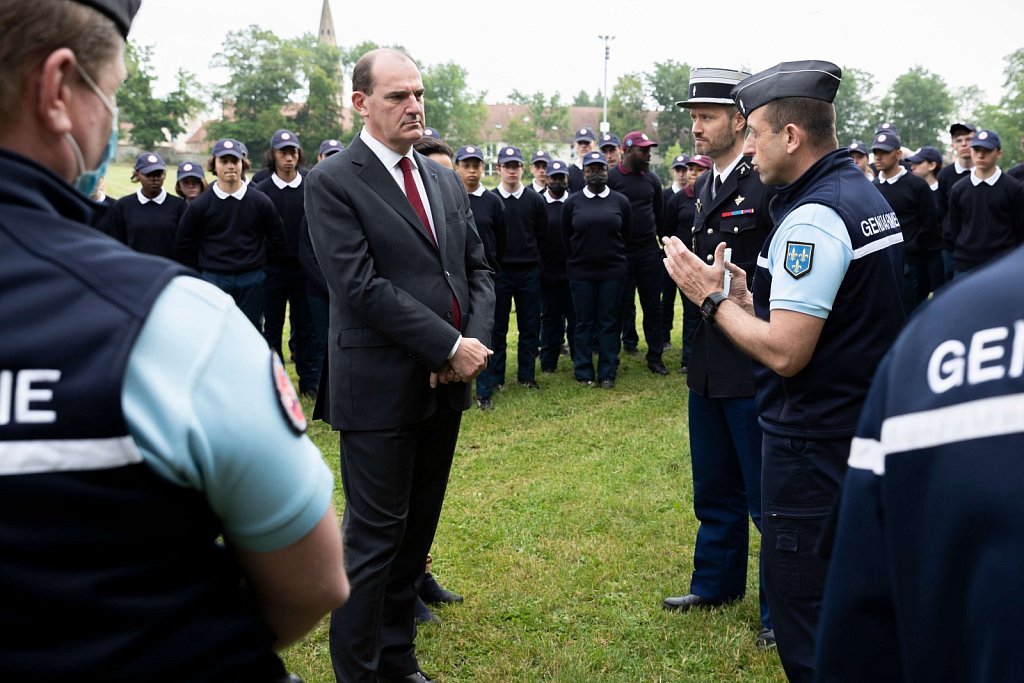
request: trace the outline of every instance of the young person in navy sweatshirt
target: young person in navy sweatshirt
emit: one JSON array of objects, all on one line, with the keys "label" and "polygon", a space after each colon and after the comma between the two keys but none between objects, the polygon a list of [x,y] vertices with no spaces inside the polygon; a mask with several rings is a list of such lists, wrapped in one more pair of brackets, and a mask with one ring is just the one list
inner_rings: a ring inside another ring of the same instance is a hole
[{"label": "young person in navy sweatshirt", "polygon": [[163,188],[166,171],[166,165],[162,157],[154,152],[143,152],[137,158],[131,178],[132,182],[140,183],[141,187],[136,193],[123,197],[111,207],[108,217],[111,235],[134,250],[173,259],[175,239],[178,224],[186,208],[184,200],[168,194]]}]

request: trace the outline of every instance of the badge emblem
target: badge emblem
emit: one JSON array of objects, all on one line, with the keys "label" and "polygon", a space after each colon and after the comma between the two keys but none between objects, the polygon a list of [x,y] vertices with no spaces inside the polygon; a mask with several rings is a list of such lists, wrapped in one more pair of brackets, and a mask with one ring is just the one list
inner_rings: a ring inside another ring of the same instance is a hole
[{"label": "badge emblem", "polygon": [[702,213],[702,203],[699,197],[696,201],[696,211],[698,214]]},{"label": "badge emblem", "polygon": [[293,432],[300,435],[306,432],[307,424],[301,404],[289,377],[280,358],[276,352],[271,352],[272,363],[271,361],[272,381],[278,396],[280,405],[284,414],[286,421]]},{"label": "badge emblem", "polygon": [[791,242],[787,242],[786,251],[785,269],[793,278],[798,279],[811,271],[812,266],[814,245],[810,243]]},{"label": "badge emblem", "polygon": [[735,199],[734,201],[737,206],[741,205],[745,200],[746,199],[742,195],[738,195]]}]

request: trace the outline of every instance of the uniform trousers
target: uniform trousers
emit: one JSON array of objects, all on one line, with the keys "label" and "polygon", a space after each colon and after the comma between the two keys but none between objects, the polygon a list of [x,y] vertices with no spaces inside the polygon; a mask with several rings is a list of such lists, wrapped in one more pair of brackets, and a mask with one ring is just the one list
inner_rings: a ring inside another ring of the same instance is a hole
[{"label": "uniform trousers", "polygon": [[316,364],[315,335],[307,295],[307,276],[301,267],[269,265],[264,268],[266,276],[264,287],[265,298],[264,337],[270,346],[283,358],[287,358],[283,351],[282,338],[286,309],[289,313],[290,333],[289,347],[295,358],[295,366],[299,379],[299,388],[301,393],[315,392],[318,384],[320,366]]},{"label": "uniform trousers", "polygon": [[238,307],[258,331],[262,332],[265,299],[264,286],[266,276],[262,268],[253,270],[237,272],[226,272],[203,270],[200,277],[205,281],[213,284],[232,297]]},{"label": "uniform trousers", "polygon": [[615,379],[618,361],[620,327],[618,315],[623,279],[599,281],[571,281],[570,285],[576,314],[574,361],[574,377],[581,381],[593,381],[595,377],[593,358],[594,343],[597,343],[598,355],[597,380]]},{"label": "uniform trousers", "polygon": [[778,653],[790,683],[810,683],[814,677],[815,649],[828,564],[827,549],[819,548],[819,542],[839,493],[846,470],[850,449],[850,439],[812,440],[791,438],[764,433],[762,471],[762,559],[765,577],[765,589],[777,640]]},{"label": "uniform trousers", "polygon": [[507,338],[513,299],[515,303],[518,332],[518,357],[517,380],[522,381],[534,381],[536,374],[535,364],[538,355],[540,316],[540,266],[524,269],[504,268],[495,276],[495,316],[492,338],[493,354],[486,369],[477,378],[477,396],[490,398],[498,385],[505,382]]},{"label": "uniform trousers", "polygon": [[648,348],[646,359],[649,363],[662,361],[664,341],[662,334],[660,315],[660,291],[661,275],[664,269],[660,250],[653,244],[648,248],[635,253],[627,253],[628,275],[624,288],[620,308],[620,320],[625,318],[630,304],[635,302],[626,294],[634,290],[638,294],[643,317],[642,325]]},{"label": "uniform trousers", "polygon": [[[695,544],[690,592],[707,600],[729,602],[741,599],[745,594],[748,559],[749,527],[748,514],[757,529],[761,530],[761,475],[762,434],[758,421],[754,397],[724,398],[707,398],[689,390],[688,411],[695,514],[700,523]],[[761,620],[763,628],[772,627],[762,581],[759,596]]]},{"label": "uniform trousers", "polygon": [[574,347],[575,317],[570,289],[568,281],[541,284],[540,350],[540,366],[542,370],[555,371],[564,339],[568,343],[571,358]]},{"label": "uniform trousers", "polygon": [[438,523],[460,425],[462,412],[453,409],[443,395],[438,396],[438,406],[432,417],[415,424],[382,431],[341,432],[341,476],[346,503],[342,527],[347,570],[351,591],[348,603],[331,613],[330,654],[338,683],[376,683],[378,676],[398,678],[420,670],[414,651],[415,626],[414,621],[415,601],[424,575],[424,560],[431,546]]}]

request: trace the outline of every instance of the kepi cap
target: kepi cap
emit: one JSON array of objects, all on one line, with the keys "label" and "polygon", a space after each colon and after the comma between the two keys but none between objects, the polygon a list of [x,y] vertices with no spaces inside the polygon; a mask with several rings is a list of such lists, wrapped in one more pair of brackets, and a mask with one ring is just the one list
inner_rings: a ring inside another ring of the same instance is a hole
[{"label": "kepi cap", "polygon": [[177,180],[180,180],[184,178],[191,177],[205,181],[205,174],[203,168],[199,163],[188,161],[183,161],[178,165],[177,172]]},{"label": "kepi cap", "polygon": [[465,145],[458,149],[455,156],[455,161],[458,162],[467,159],[477,159],[483,162],[484,158],[481,148],[479,146],[469,145]]},{"label": "kepi cap", "polygon": [[731,95],[743,116],[748,117],[751,112],[764,105],[779,99],[793,97],[809,98],[832,103],[841,82],[841,69],[833,63],[820,60],[807,60],[781,63],[747,78],[732,90]]},{"label": "kepi cap", "polygon": [[337,139],[328,139],[323,141],[322,141],[319,147],[319,155],[327,157],[344,149],[344,145]]},{"label": "kepi cap", "polygon": [[941,154],[937,148],[930,146],[923,146],[914,154],[907,158],[908,163],[915,164],[925,162],[934,162],[941,166],[942,162],[942,158]]},{"label": "kepi cap", "polygon": [[80,4],[90,7],[100,12],[109,18],[115,23],[123,38],[127,38],[132,22],[141,4],[141,0],[72,0]]},{"label": "kepi cap", "polygon": [[713,164],[711,158],[705,155],[698,154],[691,157],[690,158],[687,165],[697,165],[709,170]]},{"label": "kepi cap", "polygon": [[152,152],[144,152],[138,155],[134,166],[134,170],[143,175],[147,175],[156,171],[161,171],[166,170],[166,165],[163,159],[158,153]]},{"label": "kepi cap", "polygon": [[583,161],[583,166],[598,164],[607,165],[607,158],[602,152],[590,152],[585,155]]},{"label": "kepi cap", "polygon": [[876,135],[871,146],[872,151],[878,150],[887,152],[902,148],[901,142],[898,136],[892,132],[883,132]]},{"label": "kepi cap", "polygon": [[639,148],[656,147],[657,143],[649,138],[646,133],[639,131],[632,131],[625,136],[622,141],[621,146],[623,150],[635,147]]},{"label": "kepi cap", "polygon": [[595,135],[593,129],[588,127],[579,128],[575,133],[574,142],[586,141],[593,142],[595,141]]},{"label": "kepi cap", "polygon": [[689,108],[696,104],[717,104],[731,106],[735,103],[730,94],[733,88],[745,79],[751,75],[747,72],[735,70],[718,68],[698,68],[691,70],[687,93],[688,99],[676,102],[676,106],[683,108]]},{"label": "kepi cap", "polygon": [[499,165],[513,162],[524,163],[520,148],[513,146],[505,146],[499,151],[498,162]]},{"label": "kepi cap", "polygon": [[548,165],[547,172],[547,176],[550,177],[554,175],[568,175],[568,166],[563,160],[552,160]]},{"label": "kepi cap", "polygon": [[997,132],[990,130],[981,130],[975,134],[971,143],[971,148],[982,148],[992,150],[1001,150],[1001,142]]},{"label": "kepi cap", "polygon": [[619,138],[615,134],[611,133],[606,133],[602,135],[599,141],[599,148],[602,148],[610,146],[618,148],[620,144]]},{"label": "kepi cap", "polygon": [[300,148],[300,144],[297,136],[290,131],[283,129],[278,129],[273,135],[271,142],[271,147],[277,151],[286,147],[293,147]]},{"label": "kepi cap", "polygon": [[217,157],[227,156],[228,155],[237,157],[241,159],[247,156],[247,152],[245,146],[235,139],[222,139],[215,142],[212,152],[212,156]]}]

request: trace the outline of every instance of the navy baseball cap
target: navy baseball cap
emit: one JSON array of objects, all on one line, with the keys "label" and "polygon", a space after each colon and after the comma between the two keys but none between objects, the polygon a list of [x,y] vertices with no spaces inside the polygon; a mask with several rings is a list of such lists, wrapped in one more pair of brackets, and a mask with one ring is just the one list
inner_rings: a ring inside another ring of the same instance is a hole
[{"label": "navy baseball cap", "polygon": [[142,152],[137,158],[134,166],[134,170],[143,175],[147,175],[154,172],[166,170],[166,165],[162,157],[158,154],[154,152]]},{"label": "navy baseball cap", "polygon": [[583,161],[583,166],[598,164],[607,165],[607,158],[602,152],[590,152],[585,155]]},{"label": "navy baseball cap", "polygon": [[595,135],[593,129],[588,127],[579,128],[575,133],[574,142],[587,141],[593,143],[595,140]]},{"label": "navy baseball cap", "polygon": [[518,147],[512,146],[505,146],[499,151],[498,162],[499,165],[513,162],[524,163],[521,151]]},{"label": "navy baseball cap", "polygon": [[177,180],[180,180],[184,178],[191,177],[205,181],[205,174],[201,165],[195,162],[183,161],[178,165],[177,172]]},{"label": "navy baseball cap", "polygon": [[344,145],[337,139],[328,139],[323,141],[322,141],[319,147],[319,155],[327,157],[344,149]]},{"label": "navy baseball cap", "polygon": [[971,144],[971,148],[982,148],[992,150],[1001,150],[1001,142],[997,132],[990,130],[981,130],[975,134]]},{"label": "navy baseball cap", "polygon": [[900,133],[894,123],[890,122],[883,122],[876,126],[875,134],[884,133],[890,133],[898,137]]},{"label": "navy baseball cap", "polygon": [[273,135],[271,142],[271,147],[277,151],[286,147],[293,147],[300,148],[300,144],[297,136],[293,133],[284,129],[278,129]]},{"label": "navy baseball cap", "polygon": [[535,164],[542,161],[549,164],[552,160],[551,154],[543,150],[539,150],[533,154],[531,158],[531,164]]},{"label": "navy baseball cap", "polygon": [[625,136],[622,141],[621,146],[624,150],[635,147],[643,148],[646,147],[656,147],[657,143],[650,139],[647,134],[640,131],[632,131]]},{"label": "navy baseball cap", "polygon": [[690,73],[690,78],[687,91],[688,99],[675,102],[676,106],[682,108],[689,108],[696,104],[717,104],[729,106],[734,104],[730,93],[734,87],[750,76],[749,72],[718,68],[695,68]]},{"label": "navy baseball cap", "polygon": [[937,148],[930,146],[923,146],[914,154],[907,158],[908,163],[915,164],[925,162],[934,162],[941,166],[942,162],[942,158],[941,154]]},{"label": "navy baseball cap", "polygon": [[976,132],[976,127],[970,123],[962,122],[955,122],[950,125],[949,131],[951,136],[955,136],[967,132]]},{"label": "navy baseball cap", "polygon": [[619,138],[615,134],[611,133],[606,133],[600,138],[599,145],[600,148],[611,147],[619,147],[620,143]]},{"label": "navy baseball cap", "polygon": [[894,133],[890,131],[877,134],[874,139],[871,148],[872,151],[878,150],[887,152],[899,149],[901,148],[901,142],[898,136]]},{"label": "navy baseball cap", "polygon": [[842,71],[836,64],[822,60],[807,60],[803,61],[783,62],[770,68],[748,77],[732,89],[731,96],[744,117],[748,117],[750,113],[758,108],[775,100],[792,97],[808,98],[833,103],[840,84]]},{"label": "navy baseball cap", "polygon": [[850,154],[857,153],[867,156],[869,153],[869,151],[864,143],[856,142],[852,142],[848,147]]},{"label": "navy baseball cap", "polygon": [[120,31],[122,37],[126,39],[133,20],[141,4],[141,0],[73,0],[79,4],[88,6],[100,12],[112,20]]},{"label": "navy baseball cap", "polygon": [[458,162],[467,159],[477,159],[483,162],[484,160],[483,152],[479,146],[469,145],[465,145],[458,149],[455,156],[455,161]]},{"label": "navy baseball cap", "polygon": [[429,127],[425,127],[423,131],[422,137],[432,138],[437,140],[441,140],[439,133],[434,129]]},{"label": "navy baseball cap", "polygon": [[548,165],[547,172],[547,176],[550,177],[554,175],[568,175],[568,166],[563,160],[552,160]]},{"label": "navy baseball cap", "polygon": [[691,157],[688,162],[688,165],[697,165],[702,167],[706,169],[710,169],[713,164],[711,158],[705,155],[698,154]]},{"label": "navy baseball cap", "polygon": [[237,140],[231,139],[222,139],[215,142],[212,152],[212,156],[217,157],[227,156],[228,155],[237,157],[241,159],[248,155],[245,146]]},{"label": "navy baseball cap", "polygon": [[676,168],[685,167],[690,161],[690,157],[685,154],[680,154],[673,159],[672,168]]}]

